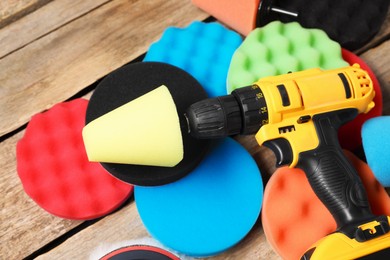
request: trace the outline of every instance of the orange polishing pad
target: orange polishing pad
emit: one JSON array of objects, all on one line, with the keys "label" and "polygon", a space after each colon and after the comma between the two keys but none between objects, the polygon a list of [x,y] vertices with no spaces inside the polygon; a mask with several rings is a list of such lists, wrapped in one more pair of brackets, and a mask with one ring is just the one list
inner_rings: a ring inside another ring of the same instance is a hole
[{"label": "orange polishing pad", "polygon": [[[317,241],[328,234],[336,230],[336,223],[331,215],[317,197],[311,188],[303,171],[299,169],[295,168],[282,167],[277,170],[270,179],[265,189],[262,213],[262,222],[264,231],[268,241],[276,252],[284,259],[298,259]],[[390,200],[389,196],[384,189],[375,178],[368,165],[360,160],[350,152],[345,151],[346,155],[357,170],[367,192],[368,197],[373,213],[377,215],[390,215]]]},{"label": "orange polishing pad", "polygon": [[243,1],[231,0],[215,0],[211,1],[207,0],[192,0],[192,3],[213,16],[217,18],[217,19],[233,28],[235,30],[244,35],[249,34],[256,26],[256,19],[259,6],[261,0],[247,0]]}]

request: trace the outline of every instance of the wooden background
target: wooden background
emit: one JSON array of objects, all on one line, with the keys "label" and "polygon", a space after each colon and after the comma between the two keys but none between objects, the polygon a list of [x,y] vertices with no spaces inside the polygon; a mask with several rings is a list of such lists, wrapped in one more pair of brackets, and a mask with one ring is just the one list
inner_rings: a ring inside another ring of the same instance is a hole
[{"label": "wooden background", "polygon": [[[0,240],[0,259],[19,259],[26,258],[49,259],[88,259],[90,252],[102,242],[112,243],[121,241],[147,237],[148,235],[140,220],[133,199],[129,200],[121,209],[105,217],[91,221],[77,221],[62,219],[49,214],[37,206],[24,192],[16,171],[16,160],[15,149],[17,141],[23,136],[26,126],[32,115],[45,110],[59,102],[77,97],[89,97],[97,81],[115,69],[136,59],[146,51],[151,43],[159,39],[164,29],[170,26],[183,27],[195,20],[205,20],[210,16],[191,4],[189,0],[85,0],[81,1],[63,0],[1,0],[0,5],[0,178]],[[380,32],[368,45],[356,52],[375,72],[381,84],[384,103],[384,114],[390,115],[390,40],[390,14]],[[279,259],[266,242],[260,223],[258,223],[246,238],[236,246],[213,259]],[[256,160],[263,173],[269,175],[273,173],[275,159],[268,149],[258,147],[252,136],[239,138],[240,142],[246,147]]]}]

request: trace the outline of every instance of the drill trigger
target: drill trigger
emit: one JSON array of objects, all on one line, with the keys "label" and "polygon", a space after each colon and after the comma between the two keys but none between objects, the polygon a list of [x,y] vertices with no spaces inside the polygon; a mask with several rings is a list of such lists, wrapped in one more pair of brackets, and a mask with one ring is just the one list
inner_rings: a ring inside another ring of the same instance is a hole
[{"label": "drill trigger", "polygon": [[269,140],[263,143],[263,145],[271,149],[275,155],[276,157],[276,167],[278,167],[291,164],[293,160],[293,154],[291,146],[287,139],[283,138],[277,138],[275,139]]}]

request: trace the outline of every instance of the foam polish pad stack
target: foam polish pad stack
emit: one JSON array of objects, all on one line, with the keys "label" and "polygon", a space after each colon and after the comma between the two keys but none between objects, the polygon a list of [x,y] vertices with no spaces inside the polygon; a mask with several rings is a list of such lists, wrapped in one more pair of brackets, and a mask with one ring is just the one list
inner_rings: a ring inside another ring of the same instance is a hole
[{"label": "foam polish pad stack", "polygon": [[374,101],[377,106],[368,113],[360,115],[354,120],[348,123],[340,129],[339,136],[340,142],[343,148],[353,150],[358,148],[361,144],[361,140],[360,129],[365,120],[382,114],[382,104],[381,91],[378,80],[367,65],[358,57],[352,53],[340,47],[338,43],[330,39],[323,30],[315,29],[305,29],[296,22],[284,24],[278,21],[274,21],[261,28],[257,28],[251,32],[237,49],[233,55],[228,73],[227,84],[227,88],[229,93],[237,88],[249,85],[262,77],[278,75],[312,68],[331,69],[343,67],[356,63],[360,64],[362,68],[368,71],[373,81],[376,94]]},{"label": "foam polish pad stack", "polygon": [[[214,146],[210,153],[190,175],[174,183],[159,187],[150,188],[136,187],[136,201],[141,218],[151,234],[166,245],[178,251],[197,256],[212,255],[227,249],[242,239],[251,228],[260,213],[263,186],[259,171],[249,153],[236,142],[229,138]],[[235,32],[224,27],[217,23],[205,23],[196,21],[184,28],[171,27],[165,30],[160,39],[151,45],[143,61],[156,61],[168,63],[184,70],[197,79],[210,97],[226,95],[226,79],[230,62],[234,52],[242,42],[241,37]],[[224,158],[230,158],[228,164]],[[207,233],[199,230],[209,230]],[[214,205],[220,205],[217,209]],[[239,223],[234,219],[240,219]],[[159,212],[157,217],[155,211]]]},{"label": "foam polish pad stack", "polygon": [[380,117],[373,118],[365,122],[363,126],[362,131],[363,146],[367,161],[368,164],[372,170],[378,180],[382,185],[386,187],[390,187],[390,163],[389,159],[390,151],[390,138],[389,134],[390,124],[390,116],[384,116]]},{"label": "foam polish pad stack", "polygon": [[103,216],[118,208],[128,197],[132,195],[133,187],[112,177],[99,163],[92,163],[88,161],[81,134],[84,124],[88,101],[83,99],[76,99],[69,102],[59,103],[47,111],[33,116],[27,127],[24,135],[17,145],[17,171],[25,191],[38,205],[50,213],[63,218],[85,220]]},{"label": "foam polish pad stack", "polygon": [[126,182],[136,185],[150,186],[166,184],[182,178],[194,169],[203,157],[207,150],[209,141],[205,140],[200,141],[193,138],[188,133],[184,112],[190,104],[203,99],[207,96],[203,89],[193,77],[176,67],[167,64],[150,62],[142,62],[125,66],[111,73],[99,83],[89,102],[86,118],[86,125],[83,131],[83,137],[86,144],[87,153],[91,160],[99,161],[114,176]]},{"label": "foam polish pad stack", "polygon": [[355,0],[341,1],[325,0],[320,2],[316,1],[301,0],[297,1],[283,0],[250,0],[246,1],[234,0],[221,1],[191,0],[194,4],[212,15],[216,18],[244,35],[248,34],[257,27],[262,27],[273,21],[278,20],[285,23],[297,21],[305,28],[317,28],[324,31],[334,40],[338,42],[345,48],[352,50],[360,48],[372,38],[380,29],[385,19],[389,4],[389,0],[375,0],[369,1]]},{"label": "foam polish pad stack", "polygon": [[[142,220],[149,233],[165,246],[181,253],[197,256],[207,256],[219,253],[235,245],[249,232],[259,217],[262,201],[263,188],[261,176],[256,164],[248,152],[239,144],[231,138],[227,138],[220,142],[212,142],[193,139],[188,132],[184,111],[192,104],[206,97],[205,92],[198,82],[185,71],[166,63],[154,62],[142,62],[128,65],[112,73],[101,82],[92,96],[88,107],[86,125],[83,132],[88,155],[98,161],[103,160],[113,154],[121,161],[102,162],[103,166],[115,176],[125,181],[136,185],[135,200]],[[182,148],[173,148],[166,143],[157,154],[154,150],[159,146],[159,139],[172,139],[170,135],[178,137],[182,142]],[[164,164],[168,159],[160,160],[165,147],[167,153],[174,163]],[[127,135],[135,135],[133,139],[128,139]],[[176,108],[163,110],[162,107],[172,107]],[[161,109],[166,115],[154,110]],[[182,159],[178,156],[174,153],[182,154]],[[121,146],[126,146],[124,151]]]},{"label": "foam polish pad stack", "polygon": [[[336,224],[332,216],[315,194],[311,188],[303,171],[299,169],[293,169],[286,167],[282,167],[277,170],[270,179],[265,188],[262,215],[262,224],[268,241],[272,247],[283,259],[290,260],[298,259],[316,242],[325,236],[336,230]],[[378,182],[373,174],[367,164],[363,162],[350,152],[346,152],[346,156],[357,170],[366,190],[371,208],[374,214],[379,215],[389,215],[390,211],[390,200],[389,196],[385,190]]]},{"label": "foam polish pad stack", "polygon": [[171,27],[166,29],[159,40],[151,45],[146,54],[144,61],[149,61],[164,62],[178,67],[186,71],[199,81],[199,82],[205,90],[209,97],[226,95],[226,79],[230,62],[234,52],[242,42],[241,36],[237,33],[224,27],[217,23],[206,23],[195,21],[185,28]]}]

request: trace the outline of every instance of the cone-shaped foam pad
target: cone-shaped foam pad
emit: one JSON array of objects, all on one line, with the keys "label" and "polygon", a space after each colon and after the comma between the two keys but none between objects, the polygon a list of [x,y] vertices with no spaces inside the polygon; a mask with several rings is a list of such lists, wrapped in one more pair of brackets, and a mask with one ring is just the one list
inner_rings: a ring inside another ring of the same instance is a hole
[{"label": "cone-shaped foam pad", "polygon": [[362,142],[362,137],[361,132],[364,122],[371,118],[376,117],[382,115],[383,104],[382,95],[380,84],[375,75],[370,68],[362,59],[346,49],[342,49],[342,58],[346,61],[351,65],[355,63],[359,64],[361,68],[367,71],[372,81],[375,92],[375,96],[373,100],[375,104],[374,108],[370,110],[367,114],[362,113],[358,115],[355,119],[340,127],[338,134],[339,138],[340,145],[345,149],[352,151],[356,150],[361,146]]},{"label": "cone-shaped foam pad", "polygon": [[275,21],[262,28],[257,28],[251,32],[235,52],[231,61],[228,73],[227,83],[228,93],[239,87],[247,86],[252,84],[260,78],[294,72],[311,68],[332,69],[348,66],[348,63],[344,61],[341,55],[341,48],[339,44],[329,38],[323,30],[315,29],[306,29],[302,27],[297,23],[291,23],[285,24]]},{"label": "cone-shaped foam pad", "polygon": [[[298,259],[316,242],[326,235],[336,230],[336,224],[332,216],[316,196],[311,188],[303,171],[295,168],[291,169],[287,167],[283,167],[278,169],[270,179],[265,188],[262,215],[262,224],[268,241],[276,252],[284,259],[288,260]],[[368,166],[351,153],[346,151],[346,155],[358,172],[366,191],[373,213],[377,215],[390,215],[390,199],[384,188],[377,181]]]},{"label": "cone-shaped foam pad", "polygon": [[362,131],[363,146],[367,161],[368,164],[371,168],[376,177],[381,184],[386,187],[390,187],[390,138],[389,134],[390,124],[390,116],[383,116],[379,117],[373,118],[365,122],[363,126]]},{"label": "cone-shaped foam pad", "polygon": [[138,260],[142,259],[147,260],[180,260],[178,257],[171,253],[162,249],[156,247],[144,245],[134,245],[130,246],[122,247],[118,249],[111,252],[100,259],[103,260]]},{"label": "cone-shaped foam pad", "polygon": [[[297,0],[293,1],[289,0],[280,0],[276,1],[264,0],[266,12],[259,12],[258,17],[259,21],[257,26],[262,26],[272,20],[278,20],[287,23],[287,22],[298,21],[304,28],[318,28],[323,30],[328,34],[330,38],[338,42],[344,47],[350,50],[354,50],[360,48],[372,38],[379,30],[385,19],[388,9],[390,1],[386,0],[373,0],[369,1],[355,0],[345,0],[341,1],[327,0],[317,1]],[[297,13],[297,17],[274,12],[268,12],[267,10],[270,6],[270,4],[282,9],[291,11]]]},{"label": "cone-shaped foam pad", "polygon": [[[181,129],[184,154],[182,159],[178,164],[173,167],[147,166],[131,164],[115,163],[102,163],[103,166],[112,174],[118,178],[127,182],[138,185],[160,185],[174,181],[186,175],[197,165],[204,155],[208,148],[209,140],[198,140],[191,137],[187,132],[187,122],[184,115],[186,109],[192,104],[207,97],[207,96],[201,85],[190,75],[186,72],[178,68],[168,64],[153,62],[141,62],[127,65],[115,71],[110,74],[100,82],[90,100],[87,111],[86,126],[92,121],[110,112],[115,109],[136,99],[154,90],[162,85],[167,87],[174,101],[178,115]],[[138,122],[129,122],[125,124],[130,126],[139,127]],[[132,118],[123,117],[122,120],[126,121]],[[133,144],[123,143],[122,145],[129,146]],[[156,124],[154,127],[158,129],[161,126]],[[149,136],[144,136],[141,140],[145,140]],[[159,138],[166,138],[162,134]],[[172,133],[174,136],[178,133]]]},{"label": "cone-shaped foam pad", "polygon": [[179,120],[176,108],[168,89],[164,86],[161,86],[148,93],[94,120],[84,127],[83,132],[83,137],[87,152],[90,161],[160,166],[172,167],[178,164],[183,158],[183,150],[182,137]]},{"label": "cone-shaped foam pad", "polygon": [[195,256],[207,256],[219,253],[235,245],[250,231],[258,218],[262,203],[263,187],[260,173],[255,162],[248,152],[239,144],[231,138],[227,138],[220,141],[211,151],[193,172],[185,177],[173,183],[156,187],[135,187],[135,197],[138,211],[145,226],[151,235],[167,247],[184,254]]},{"label": "cone-shaped foam pad", "polygon": [[58,104],[47,111],[33,116],[27,127],[24,135],[17,145],[17,170],[21,181],[26,192],[37,204],[50,213],[60,217],[72,219],[92,219],[106,215],[121,205],[132,193],[134,187],[113,177],[98,163],[92,163],[88,161],[83,142],[81,133],[84,123],[88,101],[83,99],[77,99],[72,101]]},{"label": "cone-shaped foam pad", "polygon": [[246,1],[238,0],[210,1],[211,0],[192,0],[192,3],[210,14],[240,33],[246,35],[256,27],[257,12],[259,6],[260,0],[244,0]]},{"label": "cone-shaped foam pad", "polygon": [[224,27],[217,23],[205,23],[196,21],[184,28],[170,27],[166,29],[159,40],[151,45],[143,61],[155,61],[164,62],[178,67],[186,71],[196,78],[205,89],[209,97],[226,95],[226,79],[229,66],[232,56],[234,52],[242,42],[241,36],[237,33]]}]

